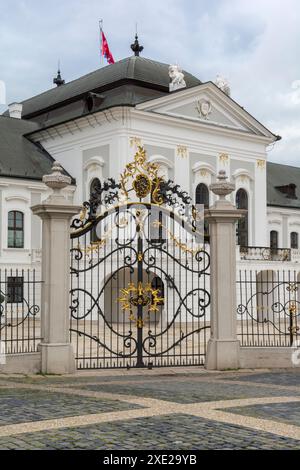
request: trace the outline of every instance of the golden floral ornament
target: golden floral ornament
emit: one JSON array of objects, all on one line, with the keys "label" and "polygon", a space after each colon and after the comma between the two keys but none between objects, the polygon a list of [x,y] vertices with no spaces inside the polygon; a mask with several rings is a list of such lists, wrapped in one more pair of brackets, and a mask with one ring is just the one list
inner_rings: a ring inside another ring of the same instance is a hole
[{"label": "golden floral ornament", "polygon": [[186,158],[188,154],[188,150],[186,146],[182,145],[177,145],[177,156],[178,156],[182,158]]},{"label": "golden floral ornament", "polygon": [[229,160],[229,155],[226,153],[221,153],[219,156],[219,161],[223,163],[223,164],[227,164]]},{"label": "golden floral ornament", "polygon": [[264,169],[265,168],[265,164],[266,164],[265,160],[261,159],[257,160],[257,167],[261,169]]},{"label": "golden floral ornament", "polygon": [[164,301],[164,298],[160,296],[160,290],[152,288],[150,282],[144,285],[140,281],[136,286],[133,282],[129,283],[127,288],[120,289],[121,296],[116,300],[121,304],[121,308],[124,312],[128,311],[130,321],[135,321],[138,328],[141,328],[143,325],[143,321],[140,317],[136,318],[132,311],[133,307],[146,307],[148,313],[154,312],[154,313],[159,311],[159,305],[162,305]]},{"label": "golden floral ornament", "polygon": [[207,170],[202,168],[199,172],[200,176],[205,177],[209,176],[208,175],[208,171]]},{"label": "golden floral ornament", "polygon": [[135,147],[133,146],[137,147],[142,146],[142,139],[138,137],[130,137],[130,147]]},{"label": "golden floral ornament", "polygon": [[80,221],[84,221],[86,217],[87,213],[87,208],[84,206],[82,206],[79,216]]},{"label": "golden floral ornament", "polygon": [[[154,220],[152,223],[152,226],[158,228],[160,227],[165,229],[171,241],[173,242],[175,246],[185,253],[194,256],[198,253],[203,249],[203,245],[197,245],[194,249],[193,247],[189,247],[187,243],[183,243],[174,233],[165,226],[158,220]],[[196,221],[197,217],[196,210],[193,206],[192,212],[193,210],[192,216]]]},{"label": "golden floral ornament", "polygon": [[142,146],[138,146],[137,152],[134,157],[134,161],[127,164],[123,172],[120,177],[121,192],[126,199],[128,199],[130,191],[134,190],[136,196],[140,199],[146,198],[150,194],[151,194],[153,202],[160,205],[163,203],[163,199],[160,193],[160,186],[161,178],[158,174],[159,168],[159,164],[147,161],[146,151]]},{"label": "golden floral ornament", "polygon": [[238,177],[238,181],[242,184],[243,184],[247,183],[248,179],[249,178],[245,175],[243,174]]}]

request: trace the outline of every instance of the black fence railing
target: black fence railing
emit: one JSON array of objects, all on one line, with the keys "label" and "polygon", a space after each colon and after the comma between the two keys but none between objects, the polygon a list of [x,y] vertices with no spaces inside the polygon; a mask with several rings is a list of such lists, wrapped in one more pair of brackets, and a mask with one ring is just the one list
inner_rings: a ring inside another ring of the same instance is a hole
[{"label": "black fence railing", "polygon": [[41,338],[40,319],[41,280],[40,279],[40,273],[37,273],[35,269],[0,269],[0,340],[1,352],[7,354],[28,353],[37,351],[37,346],[40,342]]},{"label": "black fence railing", "polygon": [[287,248],[278,248],[262,247],[240,246],[240,260],[253,260],[276,261],[291,261],[291,249]]},{"label": "black fence railing", "polygon": [[300,274],[294,271],[283,271],[267,270],[263,271],[245,270],[240,270],[237,274],[237,326],[238,338],[243,346],[277,346],[281,347],[293,345],[295,340],[300,339]]}]

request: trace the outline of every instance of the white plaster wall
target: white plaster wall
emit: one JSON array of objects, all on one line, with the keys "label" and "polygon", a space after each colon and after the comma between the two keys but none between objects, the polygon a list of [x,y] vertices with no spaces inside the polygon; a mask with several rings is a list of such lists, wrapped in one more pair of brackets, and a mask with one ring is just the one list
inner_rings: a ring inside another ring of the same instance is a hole
[{"label": "white plaster wall", "polygon": [[[297,232],[298,234],[299,244],[300,242],[300,210],[288,208],[284,208],[274,207],[269,206],[267,209],[267,218],[268,222],[267,235],[267,240],[268,242],[266,246],[269,246],[270,232],[274,230],[278,231],[279,235],[279,247],[290,248],[290,236],[291,232]],[[296,250],[294,253],[295,257],[297,255]]]},{"label": "white plaster wall", "polygon": [[[32,200],[36,199],[42,202],[51,193],[42,182],[25,180],[14,178],[0,178],[1,202],[0,248],[0,267],[5,268],[17,267],[21,268],[25,268],[40,262],[41,236],[41,222],[32,214],[31,210]],[[8,248],[8,215],[9,211],[21,211],[24,215],[24,248]],[[70,201],[72,200],[72,194],[75,188],[69,188],[65,191]],[[40,231],[33,234],[32,229]]]},{"label": "white plaster wall", "polygon": [[[117,179],[127,163],[131,162],[137,146],[130,144],[133,137],[140,139],[140,143],[153,149],[149,158],[161,162],[164,176],[172,178],[194,197],[197,184],[203,182],[208,185],[215,180],[218,170],[224,169],[232,181],[235,181],[237,189],[243,187],[249,194],[249,244],[255,246],[269,246],[269,231],[274,229],[279,231],[279,245],[289,244],[290,232],[300,230],[300,211],[292,211],[288,209],[266,208],[266,168],[263,163],[266,159],[266,141],[262,137],[215,126],[209,128],[199,127],[198,123],[159,114],[132,109],[116,109],[106,113],[98,113],[96,121],[92,116],[87,119],[81,118],[74,123],[70,123],[58,132],[54,129],[43,131],[36,137],[55,159],[57,159],[76,180],[74,203],[79,205],[88,197],[90,183],[95,176],[101,179],[108,175]],[[2,220],[0,232],[0,263],[31,263],[31,229],[32,225],[30,209],[31,192],[41,192],[41,201],[46,195],[45,187],[42,183],[0,178],[0,187],[2,194]],[[16,252],[7,250],[7,214],[9,207],[25,211],[25,248]],[[95,149],[107,145],[109,149],[108,160],[103,159]],[[88,150],[90,159],[99,158],[99,162],[88,165],[82,155]],[[186,147],[186,154],[182,157],[178,153],[178,146]],[[199,160],[191,165],[190,154],[199,155]],[[221,159],[220,154],[228,154],[228,160]],[[215,202],[212,194],[209,202]],[[231,197],[234,202],[235,193]],[[249,166],[254,169],[249,172]]]}]

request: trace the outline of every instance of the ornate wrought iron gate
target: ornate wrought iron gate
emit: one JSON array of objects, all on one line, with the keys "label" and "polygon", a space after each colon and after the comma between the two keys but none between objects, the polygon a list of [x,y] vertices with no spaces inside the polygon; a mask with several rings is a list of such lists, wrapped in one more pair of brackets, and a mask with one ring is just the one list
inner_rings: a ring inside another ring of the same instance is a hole
[{"label": "ornate wrought iron gate", "polygon": [[158,166],[147,162],[144,149],[140,146],[133,162],[127,165],[119,183],[111,179],[103,184],[99,182],[89,202],[84,203],[82,214],[72,222],[71,244],[71,303],[70,334],[74,347],[78,368],[145,367],[187,365],[200,365],[204,363],[209,327],[209,307],[210,303],[209,284],[209,255],[200,241],[200,234],[197,228],[197,212],[188,195],[172,182],[163,180],[158,175]]}]

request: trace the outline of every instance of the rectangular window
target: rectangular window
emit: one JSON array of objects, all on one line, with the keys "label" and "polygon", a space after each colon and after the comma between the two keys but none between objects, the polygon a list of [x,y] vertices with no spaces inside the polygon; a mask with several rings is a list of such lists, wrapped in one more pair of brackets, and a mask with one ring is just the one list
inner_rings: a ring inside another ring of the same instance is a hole
[{"label": "rectangular window", "polygon": [[24,248],[24,216],[22,212],[18,211],[10,211],[8,215],[8,248]]},{"label": "rectangular window", "polygon": [[21,303],[23,302],[24,294],[24,281],[23,277],[8,277],[7,280],[7,286],[6,299],[7,303]]}]

